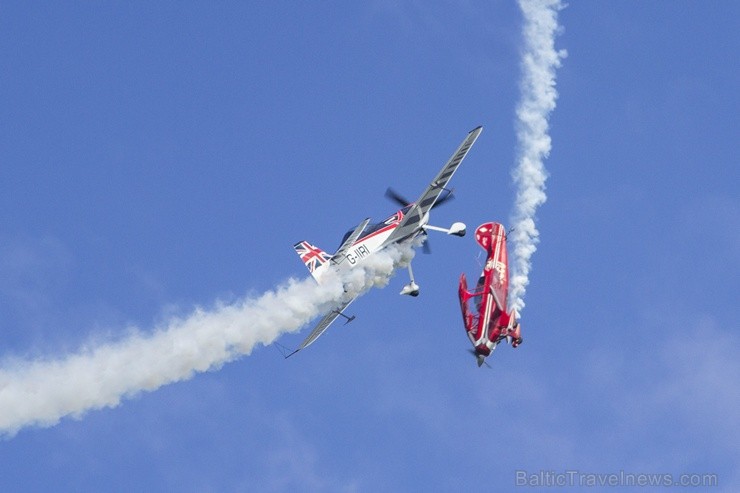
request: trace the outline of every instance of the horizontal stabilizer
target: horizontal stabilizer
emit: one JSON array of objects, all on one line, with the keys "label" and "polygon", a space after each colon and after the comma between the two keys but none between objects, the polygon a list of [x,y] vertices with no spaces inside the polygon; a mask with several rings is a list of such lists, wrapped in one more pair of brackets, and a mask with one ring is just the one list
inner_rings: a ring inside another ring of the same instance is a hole
[{"label": "horizontal stabilizer", "polygon": [[342,262],[345,258],[346,253],[358,239],[366,227],[370,220],[370,218],[366,218],[365,220],[358,225],[355,229],[345,240],[337,251],[333,256],[331,262],[334,264],[338,264]]}]

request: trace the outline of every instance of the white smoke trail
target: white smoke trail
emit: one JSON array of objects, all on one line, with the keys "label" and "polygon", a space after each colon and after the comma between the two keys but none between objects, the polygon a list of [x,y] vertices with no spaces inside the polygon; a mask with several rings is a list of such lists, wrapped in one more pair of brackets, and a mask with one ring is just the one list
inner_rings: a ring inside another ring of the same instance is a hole
[{"label": "white smoke trail", "polygon": [[555,73],[566,54],[565,50],[556,51],[553,40],[558,32],[557,14],[564,6],[560,0],[518,0],[524,17],[523,35],[524,39],[524,49],[522,57],[522,79],[520,83],[521,98],[517,110],[518,163],[512,174],[517,188],[516,202],[511,221],[514,259],[510,289],[510,306],[520,312],[524,305],[523,297],[529,282],[532,255],[539,240],[539,233],[535,225],[535,214],[538,207],[546,201],[545,184],[547,174],[542,161],[550,154],[551,140],[548,134],[548,118],[556,103]]},{"label": "white smoke trail", "polygon": [[250,354],[257,343],[268,345],[283,333],[295,331],[344,297],[363,293],[374,286],[381,287],[386,285],[394,269],[409,263],[414,253],[409,245],[390,247],[366,259],[360,267],[335,273],[329,272],[319,287],[311,277],[302,281],[291,280],[285,285],[254,299],[246,299],[230,305],[221,305],[210,311],[198,309],[186,319],[174,319],[151,334],[136,333],[121,342],[88,348],[62,359],[12,363],[9,368],[0,368],[0,435],[12,435],[25,426],[52,426],[65,416],[79,417],[89,410],[118,406],[122,398],[130,397],[144,391],[152,391],[166,384],[189,379],[196,373],[216,369],[240,356]]}]

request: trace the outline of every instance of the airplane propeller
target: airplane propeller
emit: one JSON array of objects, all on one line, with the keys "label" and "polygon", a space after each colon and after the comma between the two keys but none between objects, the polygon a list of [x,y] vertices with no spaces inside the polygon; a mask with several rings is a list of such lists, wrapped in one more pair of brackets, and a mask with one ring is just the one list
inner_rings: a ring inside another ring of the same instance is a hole
[{"label": "airplane propeller", "polygon": [[478,363],[479,367],[483,365],[483,364],[490,369],[492,369],[492,368],[488,362],[483,359],[482,360],[476,352],[476,351],[472,349],[468,349],[467,351],[475,357]]},{"label": "airplane propeller", "polygon": [[388,187],[385,193],[386,198],[390,199],[398,204],[402,207],[406,207],[412,203],[399,194],[394,190],[390,187]]},{"label": "airplane propeller", "polygon": [[[393,189],[394,188],[388,187],[385,193],[385,197],[403,207],[410,206],[411,202]],[[446,194],[438,198],[432,207],[433,209],[454,199],[453,190],[449,190],[445,189]],[[426,237],[422,245],[422,252],[426,254],[431,254],[431,248],[429,244],[429,240]]]},{"label": "airplane propeller", "polygon": [[[389,186],[385,193],[385,197],[401,206],[402,207],[406,207],[412,203]],[[445,190],[447,193],[438,198],[432,207],[433,209],[454,199],[453,190]]]}]

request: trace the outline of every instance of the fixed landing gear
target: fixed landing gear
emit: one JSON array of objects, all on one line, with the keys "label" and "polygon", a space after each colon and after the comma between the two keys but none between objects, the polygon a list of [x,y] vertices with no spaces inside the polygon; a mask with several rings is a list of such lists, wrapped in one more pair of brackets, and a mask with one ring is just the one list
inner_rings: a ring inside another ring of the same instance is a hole
[{"label": "fixed landing gear", "polygon": [[466,235],[466,224],[459,222],[455,222],[449,229],[428,225],[424,225],[424,229],[429,230],[441,232],[451,235],[462,237]]},{"label": "fixed landing gear", "polygon": [[416,283],[412,282],[404,286],[400,293],[402,295],[408,295],[413,297],[417,297],[420,293],[420,289],[418,285]]},{"label": "fixed landing gear", "polygon": [[[454,222],[449,229],[447,229],[429,225],[427,224],[423,226],[422,234],[426,234],[425,230],[429,230],[443,232],[447,234],[461,237],[466,234],[466,224],[459,222]],[[415,282],[411,264],[409,264],[408,267],[410,282],[404,286],[400,293],[402,295],[408,295],[416,298],[420,293],[420,287]],[[428,245],[425,241],[424,246],[427,247]]]},{"label": "fixed landing gear", "polygon": [[420,287],[415,283],[412,269],[409,263],[408,268],[410,278],[410,282],[404,286],[400,293],[402,295],[408,295],[414,297],[418,296],[420,292]]}]

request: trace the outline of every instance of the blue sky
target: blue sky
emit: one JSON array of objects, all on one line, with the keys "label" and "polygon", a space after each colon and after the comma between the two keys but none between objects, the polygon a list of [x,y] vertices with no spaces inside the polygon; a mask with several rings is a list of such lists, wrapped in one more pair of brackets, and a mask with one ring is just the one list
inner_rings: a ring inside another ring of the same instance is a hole
[{"label": "blue sky", "polygon": [[[739,8],[735,3],[670,2],[574,2],[559,14],[563,31],[555,43],[569,53],[557,74],[558,104],[551,116],[548,199],[538,213],[539,243],[522,318],[524,345],[501,348],[490,360],[493,370],[478,369],[469,354],[456,299],[457,276],[478,274],[478,248],[470,235],[462,239],[432,236],[433,255],[415,257],[414,270],[423,293],[416,299],[397,296],[406,276],[400,271],[387,288],[372,291],[352,305],[353,324],[335,327],[307,350],[285,362],[274,347],[257,347],[251,354],[217,369],[46,428],[29,427],[0,442],[0,490],[11,491],[413,491],[514,490],[516,470],[595,473],[715,473],[721,491],[733,491],[740,480],[738,285],[740,260],[740,174],[737,163]],[[82,6],[16,3],[0,6],[0,359],[3,370],[128,338],[132,326],[149,333],[168,319],[261,293],[305,272],[291,245],[304,238],[331,251],[345,231],[368,215],[380,220],[395,210],[382,196],[388,185],[415,199],[471,128],[482,124],[485,130],[452,181],[458,198],[435,214],[433,223],[508,221],[514,195],[510,172],[516,160],[515,110],[519,93],[522,18],[515,2],[375,2],[309,7],[291,2]],[[292,334],[279,341],[294,347],[304,336]]]}]

